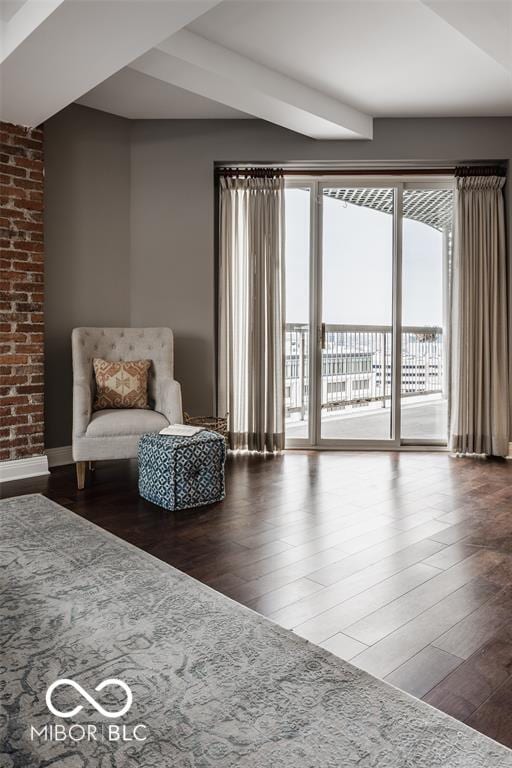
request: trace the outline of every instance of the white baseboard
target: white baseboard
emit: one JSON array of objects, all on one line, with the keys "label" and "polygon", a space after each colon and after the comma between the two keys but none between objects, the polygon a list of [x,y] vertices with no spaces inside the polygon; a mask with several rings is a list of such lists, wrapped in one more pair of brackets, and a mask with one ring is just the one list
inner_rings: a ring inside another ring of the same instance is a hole
[{"label": "white baseboard", "polygon": [[23,479],[50,474],[48,473],[48,460],[46,455],[30,457],[15,460],[11,460],[0,462],[0,482],[5,482],[13,480]]},{"label": "white baseboard", "polygon": [[61,447],[46,449],[45,453],[48,459],[48,463],[50,468],[74,463],[72,455],[72,446],[64,446]]}]

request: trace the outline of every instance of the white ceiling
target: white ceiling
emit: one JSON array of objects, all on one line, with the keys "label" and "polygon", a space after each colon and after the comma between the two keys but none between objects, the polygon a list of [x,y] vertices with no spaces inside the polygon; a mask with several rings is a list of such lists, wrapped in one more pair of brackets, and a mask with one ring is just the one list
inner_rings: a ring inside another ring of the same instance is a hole
[{"label": "white ceiling", "polygon": [[73,101],[130,118],[262,118],[315,138],[371,138],[373,117],[512,115],[512,0],[24,0],[0,0],[0,84],[2,94],[0,119],[36,125]]},{"label": "white ceiling", "polygon": [[[512,115],[512,73],[467,38],[424,3],[411,0],[399,2],[360,0],[294,2],[277,0],[273,2],[236,0],[220,5],[193,22],[188,29],[200,35],[375,116]],[[473,3],[469,0],[447,3],[443,0],[434,6],[452,5],[454,14],[464,24],[470,6],[486,10],[488,2]],[[508,18],[508,45],[512,51],[511,2],[490,3],[501,16],[501,29],[506,30],[504,20]],[[481,20],[485,29],[487,23],[492,36],[499,26],[487,11]]]}]

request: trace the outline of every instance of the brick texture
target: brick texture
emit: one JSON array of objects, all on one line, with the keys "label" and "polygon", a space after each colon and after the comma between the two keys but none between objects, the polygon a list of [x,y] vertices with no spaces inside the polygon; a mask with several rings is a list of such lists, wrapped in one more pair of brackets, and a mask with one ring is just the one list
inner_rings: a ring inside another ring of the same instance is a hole
[{"label": "brick texture", "polygon": [[44,338],[43,312],[44,286],[43,189],[43,130],[31,129],[0,122],[0,460],[15,459],[43,454],[44,445],[43,374]]}]

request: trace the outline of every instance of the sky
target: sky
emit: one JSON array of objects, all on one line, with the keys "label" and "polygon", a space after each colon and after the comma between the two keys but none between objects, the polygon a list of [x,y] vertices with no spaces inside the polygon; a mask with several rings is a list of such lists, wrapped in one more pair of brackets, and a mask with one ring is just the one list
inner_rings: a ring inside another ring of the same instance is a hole
[{"label": "sky", "polygon": [[[332,198],[323,197],[323,322],[330,324],[391,325],[392,296],[392,215],[346,203]],[[403,292],[402,325],[442,326],[442,234],[429,226],[404,218],[403,227]],[[309,193],[298,189],[287,189],[286,194],[286,317],[289,323],[308,322],[309,286]]]}]

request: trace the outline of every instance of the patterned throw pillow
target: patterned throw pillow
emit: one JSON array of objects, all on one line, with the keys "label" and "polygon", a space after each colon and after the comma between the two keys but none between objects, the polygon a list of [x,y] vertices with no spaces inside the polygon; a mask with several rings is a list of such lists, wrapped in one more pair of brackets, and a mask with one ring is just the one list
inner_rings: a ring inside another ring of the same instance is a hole
[{"label": "patterned throw pillow", "polygon": [[151,360],[127,361],[112,362],[97,358],[93,358],[93,365],[96,383],[96,395],[93,407],[93,411],[115,408],[135,408],[148,409],[148,374],[151,364]]}]

